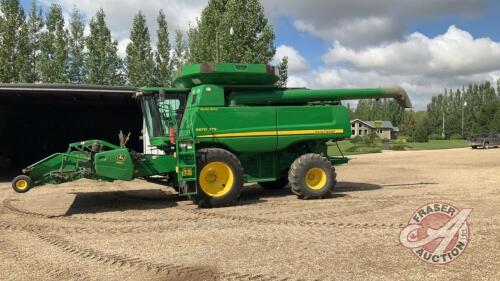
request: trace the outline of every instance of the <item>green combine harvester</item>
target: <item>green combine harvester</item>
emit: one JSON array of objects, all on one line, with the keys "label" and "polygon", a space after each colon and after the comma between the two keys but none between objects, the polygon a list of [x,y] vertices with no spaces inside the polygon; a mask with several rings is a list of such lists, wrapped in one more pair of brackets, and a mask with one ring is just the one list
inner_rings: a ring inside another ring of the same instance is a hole
[{"label": "green combine harvester", "polygon": [[342,100],[363,99],[393,98],[404,108],[411,108],[411,102],[402,88],[344,89],[318,90],[280,88],[275,85],[278,79],[274,67],[264,65],[242,64],[198,64],[184,66],[177,74],[174,87],[144,87],[136,95],[142,109],[150,144],[163,153],[152,155],[134,152],[126,148],[124,142],[119,146],[100,140],[91,140],[70,144],[66,152],[52,155],[24,169],[23,174],[15,178],[12,183],[13,189],[19,193],[27,192],[30,188],[50,183],[57,184],[84,178],[111,182],[115,180],[129,181],[138,178],[175,188],[181,196],[188,196],[201,207],[218,207],[232,204],[237,200],[245,183],[257,183],[267,189],[282,188],[289,184],[292,192],[302,199],[314,199],[328,197],[334,189],[336,182],[336,174],[333,166],[349,162],[346,157],[330,157],[327,153],[327,141],[349,138],[351,134],[351,125],[347,108],[340,104]]}]

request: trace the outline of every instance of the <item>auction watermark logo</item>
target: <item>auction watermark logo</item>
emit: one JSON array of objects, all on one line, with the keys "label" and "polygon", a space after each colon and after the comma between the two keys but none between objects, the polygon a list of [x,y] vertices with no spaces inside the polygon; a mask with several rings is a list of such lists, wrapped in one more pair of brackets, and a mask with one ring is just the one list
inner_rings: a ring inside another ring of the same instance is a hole
[{"label": "auction watermark logo", "polygon": [[401,230],[399,238],[401,245],[411,250],[417,257],[426,262],[437,265],[441,265],[446,264],[458,258],[465,250],[469,242],[470,236],[470,230],[467,220],[473,209],[460,209],[447,203],[436,202],[424,205],[416,210],[410,219],[408,225]]}]

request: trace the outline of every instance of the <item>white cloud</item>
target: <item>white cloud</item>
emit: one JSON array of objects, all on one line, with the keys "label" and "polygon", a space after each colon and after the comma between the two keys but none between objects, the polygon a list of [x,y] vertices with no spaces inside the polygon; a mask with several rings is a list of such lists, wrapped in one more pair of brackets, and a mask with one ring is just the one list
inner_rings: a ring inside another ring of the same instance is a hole
[{"label": "white cloud", "polygon": [[[417,21],[423,21],[445,15],[456,15],[468,17],[474,17],[484,12],[486,0],[471,1],[467,0],[427,0],[411,1],[389,0],[317,0],[313,1],[293,0],[282,1],[268,0],[261,0],[272,22],[282,16],[291,18],[297,30],[312,34],[334,45],[323,58],[326,65],[321,67],[313,67],[293,46],[285,45],[278,46],[273,63],[277,63],[285,55],[289,57],[289,87],[330,88],[355,87],[377,87],[402,86],[408,91],[416,108],[424,109],[431,96],[441,93],[444,88],[457,88],[472,82],[493,81],[500,77],[500,44],[488,38],[474,38],[467,32],[451,26],[445,34],[430,38],[418,33],[405,35],[409,25]],[[208,0],[101,0],[41,0],[45,8],[53,2],[60,4],[63,8],[66,18],[75,5],[81,10],[88,22],[99,8],[103,8],[107,15],[106,20],[114,37],[119,43],[119,55],[124,58],[133,17],[140,9],[146,15],[152,40],[156,43],[156,18],[161,7],[166,11],[172,41],[175,29],[179,28],[185,31],[196,22]],[[88,35],[88,25],[84,31]]]},{"label": "white cloud", "polygon": [[291,73],[295,73],[304,71],[309,68],[308,64],[305,58],[294,48],[290,46],[285,45],[281,45],[276,48],[276,53],[271,63],[271,64],[276,65],[281,62],[283,57],[288,57],[288,71]]},{"label": "white cloud", "polygon": [[[289,0],[285,2],[272,0],[261,0],[265,8],[266,14],[273,20],[281,16],[287,16],[292,18],[295,25],[299,30],[313,34],[331,42],[339,41],[346,46],[361,47],[401,39],[408,25],[416,20],[423,20],[442,15],[458,14],[468,16],[476,16],[486,8],[485,0],[472,1],[466,0],[442,0],[438,1],[430,0],[409,1],[391,0],[317,0],[313,1]],[[153,40],[156,29],[156,18],[160,9],[164,8],[171,31],[179,28],[187,32],[189,24],[194,25],[209,0],[148,0],[147,2],[140,0],[41,0],[42,4],[46,7],[53,3],[60,4],[66,13],[70,13],[74,6],[78,7],[89,20],[99,8],[103,8],[107,15],[107,22],[117,40],[121,40],[128,36],[133,17],[140,9],[146,15]]]},{"label": "white cloud", "polygon": [[125,58],[126,54],[126,51],[127,45],[132,41],[128,38],[118,41],[117,52],[118,56],[122,58]]},{"label": "white cloud", "polygon": [[394,74],[388,75],[379,73],[375,71],[366,71],[342,68],[333,66],[331,67],[322,67],[312,70],[301,77],[302,81],[307,81],[307,87],[312,88],[320,88],[324,89],[333,88],[362,88],[393,87],[398,86],[404,88],[408,93],[415,109],[420,110],[425,109],[432,96],[442,93],[445,88],[450,89],[455,89],[474,82],[480,83],[486,81],[495,81],[500,78],[500,71],[494,71],[465,76],[433,77],[435,78],[419,75],[402,75]]},{"label": "white cloud", "polygon": [[175,29],[188,30],[190,24],[194,24],[197,17],[199,17],[208,0],[150,0],[146,1],[136,0],[107,0],[103,1],[91,0],[41,0],[42,5],[46,8],[52,3],[56,3],[62,6],[63,10],[67,13],[70,13],[75,5],[85,16],[88,22],[95,14],[98,9],[103,8],[106,14],[106,20],[109,28],[111,29],[114,39],[120,41],[128,37],[133,18],[140,9],[146,16],[151,37],[153,42],[156,42],[156,32],[157,28],[156,21],[160,9],[164,9],[171,34],[171,40],[174,36],[173,34]]},{"label": "white cloud", "polygon": [[340,63],[346,63],[358,70],[374,70],[383,74],[425,75],[445,77],[488,72],[500,69],[500,43],[493,41],[489,38],[473,38],[471,34],[454,26],[450,26],[446,33],[430,39],[421,33],[414,33],[410,35],[403,41],[357,50],[347,47],[337,42],[333,48],[323,57],[325,63],[329,64]]},{"label": "white cloud", "polygon": [[304,76],[296,75],[289,75],[287,83],[287,87],[292,88],[304,88],[309,86],[307,82],[303,77]]},{"label": "white cloud", "polygon": [[438,1],[432,0],[407,1],[395,0],[317,0],[313,1],[293,0],[287,0],[285,5],[283,1],[267,0],[262,0],[267,11],[272,17],[285,16],[291,16],[297,29],[316,35],[330,42],[340,41],[347,46],[357,48],[402,39],[409,25],[417,20],[425,20],[444,15],[458,15],[468,17],[473,17],[478,15],[486,9],[486,0],[475,1],[463,0],[442,0]]}]

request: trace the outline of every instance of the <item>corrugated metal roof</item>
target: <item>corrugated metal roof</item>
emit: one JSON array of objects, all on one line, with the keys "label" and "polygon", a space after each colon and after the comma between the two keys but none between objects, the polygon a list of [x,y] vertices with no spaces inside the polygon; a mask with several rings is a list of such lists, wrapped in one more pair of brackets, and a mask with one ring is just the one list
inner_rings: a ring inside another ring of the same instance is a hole
[{"label": "corrugated metal roof", "polygon": [[20,93],[18,94],[27,93],[73,93],[116,94],[132,94],[136,93],[139,89],[135,87],[123,86],[112,86],[90,85],[68,84],[10,84],[0,83],[0,94],[5,93]]}]

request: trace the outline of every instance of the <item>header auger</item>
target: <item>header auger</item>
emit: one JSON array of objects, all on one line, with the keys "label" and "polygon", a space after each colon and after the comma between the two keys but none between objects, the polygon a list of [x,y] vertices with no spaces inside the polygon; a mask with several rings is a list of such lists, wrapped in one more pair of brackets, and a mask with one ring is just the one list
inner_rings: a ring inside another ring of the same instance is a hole
[{"label": "header auger", "polygon": [[293,193],[303,199],[326,198],[334,189],[336,182],[335,165],[347,163],[348,158],[327,156],[327,141],[348,138],[352,134],[348,110],[341,104],[341,100],[373,98],[394,98],[403,107],[411,107],[410,101],[404,90],[397,88],[311,90],[278,88],[275,84],[277,80],[274,67],[248,64],[197,64],[182,67],[175,80],[176,88],[144,87],[135,95],[140,102],[151,145],[163,151],[162,155],[151,155],[133,152],[126,148],[97,140],[87,141],[71,144],[67,152],[50,156],[24,169],[24,175],[16,177],[12,184],[15,191],[26,192],[32,187],[50,183],[55,184],[85,178],[104,181],[142,179],[174,187],[181,195],[190,196],[200,207],[217,207],[232,204],[237,200],[244,183],[258,183],[265,188],[281,188],[289,184]]}]

